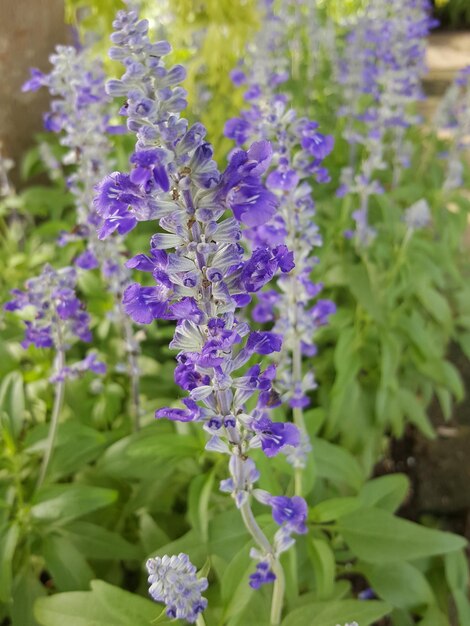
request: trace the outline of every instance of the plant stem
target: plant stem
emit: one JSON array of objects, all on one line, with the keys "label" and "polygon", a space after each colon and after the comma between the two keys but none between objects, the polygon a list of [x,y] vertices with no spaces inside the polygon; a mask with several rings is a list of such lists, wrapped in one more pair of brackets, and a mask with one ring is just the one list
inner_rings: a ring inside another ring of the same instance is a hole
[{"label": "plant stem", "polygon": [[278,559],[273,564],[273,571],[276,577],[274,584],[271,608],[271,625],[276,626],[280,624],[282,616],[282,612],[285,589],[285,580],[284,571]]},{"label": "plant stem", "polygon": [[276,577],[274,584],[271,608],[271,626],[276,626],[280,624],[284,599],[285,587],[285,578],[283,569],[278,558],[274,557],[273,548],[256,521],[253,514],[249,501],[247,500],[240,508],[241,515],[247,529],[261,549],[271,555],[272,559],[272,570]]},{"label": "plant stem", "polygon": [[240,510],[243,520],[248,531],[261,549],[269,554],[273,554],[273,548],[256,521],[253,514],[249,501],[248,500],[240,506]]},{"label": "plant stem", "polygon": [[[36,487],[37,490],[43,484],[52,455],[57,431],[59,418],[63,405],[65,386],[65,380],[59,380],[56,384],[53,408],[50,423],[45,455],[44,455]],[[57,350],[56,361],[56,371],[59,373],[65,368],[65,352],[63,347],[59,346]]]},{"label": "plant stem", "polygon": [[130,382],[131,404],[131,412],[133,424],[133,429],[136,433],[140,428],[140,417],[141,413],[139,393],[140,384],[140,380],[138,362],[138,350],[137,343],[134,337],[132,325],[129,318],[122,308],[122,304],[119,300],[118,306],[124,338],[127,360],[127,369]]}]

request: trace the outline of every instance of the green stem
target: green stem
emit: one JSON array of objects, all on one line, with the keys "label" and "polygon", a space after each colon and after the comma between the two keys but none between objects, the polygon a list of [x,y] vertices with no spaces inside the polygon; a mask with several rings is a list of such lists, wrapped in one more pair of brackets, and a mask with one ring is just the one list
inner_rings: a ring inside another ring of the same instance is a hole
[{"label": "green stem", "polygon": [[[36,487],[38,490],[44,481],[53,452],[59,419],[63,404],[65,388],[65,380],[61,379],[56,383],[54,401],[50,423],[45,455],[44,455]],[[62,346],[60,346],[57,351],[56,364],[56,371],[59,373],[65,368],[65,352]]]},{"label": "green stem", "polygon": [[280,624],[284,599],[285,587],[285,578],[283,569],[278,558],[274,557],[273,548],[256,521],[253,514],[249,501],[247,500],[240,508],[241,514],[246,527],[258,546],[272,558],[272,570],[276,577],[274,584],[271,608],[271,626],[276,626]]},{"label": "green stem", "polygon": [[269,554],[273,554],[273,548],[256,521],[253,514],[249,501],[247,500],[240,508],[242,518],[248,531],[261,549]]},{"label": "green stem", "polygon": [[133,425],[133,430],[136,432],[140,430],[140,417],[141,413],[140,400],[140,380],[138,362],[138,351],[136,342],[133,331],[132,325],[129,318],[123,310],[121,302],[118,304],[121,320],[127,357],[127,369],[130,382],[131,404],[131,410]]},{"label": "green stem", "polygon": [[276,577],[274,584],[271,608],[271,626],[276,626],[280,624],[282,616],[282,612],[285,590],[285,580],[284,571],[278,559],[273,564],[273,571]]},{"label": "green stem", "polygon": [[203,616],[200,612],[198,616],[197,615],[196,626],[205,626],[205,621]]}]

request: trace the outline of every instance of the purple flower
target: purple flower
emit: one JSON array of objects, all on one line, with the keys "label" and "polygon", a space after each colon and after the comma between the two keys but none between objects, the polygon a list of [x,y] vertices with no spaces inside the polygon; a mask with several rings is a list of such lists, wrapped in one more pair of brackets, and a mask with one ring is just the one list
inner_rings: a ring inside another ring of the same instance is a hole
[{"label": "purple flower", "polygon": [[92,251],[87,249],[81,254],[76,258],[74,264],[81,269],[87,270],[96,269],[99,265],[98,261]]},{"label": "purple flower", "polygon": [[146,565],[149,575],[148,580],[150,584],[149,593],[155,601],[164,603],[166,607],[166,613],[169,618],[185,620],[190,623],[196,623],[199,614],[203,612],[207,606],[207,601],[201,594],[209,586],[206,578],[198,578],[196,568],[190,561],[188,555],[181,553],[177,556],[167,556],[151,558],[147,561]]},{"label": "purple flower", "polygon": [[302,497],[296,496],[291,498],[284,496],[271,496],[269,503],[272,507],[272,512],[274,521],[281,526],[284,525],[290,531],[299,534],[303,534],[307,533],[306,521],[308,509],[305,501]]},{"label": "purple flower", "polygon": [[276,577],[270,568],[269,563],[262,561],[256,565],[256,572],[250,575],[250,579],[249,586],[256,590],[259,589],[262,585],[271,583],[275,581]]},{"label": "purple flower", "polygon": [[31,76],[29,80],[24,83],[22,87],[22,92],[31,91],[36,91],[47,84],[47,76],[37,68],[30,68],[30,72]]},{"label": "purple flower", "polygon": [[324,135],[316,131],[310,126],[305,126],[302,133],[303,137],[301,141],[302,146],[309,154],[322,161],[332,151],[334,144],[334,138],[329,135]]},{"label": "purple flower", "polygon": [[149,324],[155,319],[163,319],[167,318],[168,302],[161,300],[161,291],[156,287],[143,287],[137,283],[133,283],[126,288],[123,297],[123,305],[126,312],[135,322],[143,324]]},{"label": "purple flower", "polygon": [[137,151],[132,155],[130,161],[137,166],[130,172],[130,181],[137,185],[145,185],[152,177],[163,191],[168,192],[170,184],[169,179],[164,164],[167,157],[166,151],[158,148],[150,149]]},{"label": "purple flower", "polygon": [[197,305],[196,300],[191,297],[186,297],[170,306],[169,309],[174,319],[181,320],[187,319],[193,321],[198,324],[202,322],[205,317],[205,315]]},{"label": "purple flower", "polygon": [[224,132],[225,136],[233,140],[240,146],[246,143],[250,135],[251,128],[251,124],[247,121],[243,119],[239,118],[232,118],[226,122],[224,128]]},{"label": "purple flower", "polygon": [[22,347],[25,348],[29,347],[30,345],[34,345],[38,348],[52,348],[54,344],[53,342],[51,328],[50,326],[41,328],[37,328],[31,322],[25,321],[25,335],[24,339],[21,343]]},{"label": "purple flower", "polygon": [[187,408],[186,409],[170,408],[163,408],[156,411],[154,416],[158,419],[164,418],[174,421],[188,422],[193,421],[198,421],[201,415],[201,411],[198,405],[190,398],[185,398],[183,401]]},{"label": "purple flower", "polygon": [[266,170],[270,163],[272,156],[272,149],[270,144],[267,140],[253,143],[248,151],[238,150],[233,153],[229,163],[221,179],[221,191],[225,196],[227,204],[234,214],[235,218],[248,226],[257,226],[265,223],[274,215],[277,205],[277,199],[271,192],[267,190],[261,182],[260,177]]},{"label": "purple flower", "polygon": [[268,417],[261,417],[253,422],[253,429],[260,439],[263,452],[269,457],[276,456],[286,445],[297,447],[300,443],[300,433],[298,429],[293,423],[272,422]]},{"label": "purple flower", "polygon": [[283,191],[289,191],[293,189],[298,185],[299,181],[299,176],[297,172],[293,169],[289,169],[285,170],[278,169],[272,171],[268,176],[266,181],[268,188],[273,189],[277,189]]},{"label": "purple flower", "polygon": [[230,72],[230,77],[233,83],[237,88],[246,82],[246,76],[244,72],[240,69],[236,68]]},{"label": "purple flower", "polygon": [[282,338],[280,335],[270,332],[255,331],[250,334],[246,345],[247,351],[255,353],[265,355],[280,351],[282,346]]},{"label": "purple flower", "polygon": [[274,321],[275,317],[275,311],[274,307],[281,297],[278,292],[272,290],[264,292],[258,294],[257,302],[253,309],[252,314],[253,320],[259,323],[265,323]]},{"label": "purple flower", "polygon": [[271,280],[278,268],[283,272],[287,272],[294,268],[293,253],[289,252],[286,246],[282,245],[277,247],[272,250],[268,248],[255,250],[251,257],[244,265],[241,274],[240,279],[245,289],[249,292],[254,292],[258,291]]}]

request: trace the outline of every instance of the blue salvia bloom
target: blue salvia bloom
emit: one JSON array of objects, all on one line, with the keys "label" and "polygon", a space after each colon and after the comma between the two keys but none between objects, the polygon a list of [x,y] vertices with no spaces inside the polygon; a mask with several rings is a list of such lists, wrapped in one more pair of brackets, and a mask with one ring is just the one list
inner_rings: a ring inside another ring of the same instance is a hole
[{"label": "blue salvia bloom", "polygon": [[[345,137],[353,146],[350,165],[343,172],[338,196],[353,192],[359,196],[359,206],[352,216],[356,224],[356,241],[360,247],[369,245],[375,236],[375,230],[369,226],[368,209],[370,196],[383,192],[382,186],[374,178],[377,171],[385,169],[388,158],[393,162],[393,183],[397,184],[403,168],[409,165],[411,155],[410,144],[406,142],[406,130],[420,119],[412,106],[423,97],[421,82],[425,67],[424,62],[426,37],[435,23],[430,17],[430,3],[426,0],[409,0],[405,2],[372,0],[347,36],[344,48],[344,55],[340,65],[340,82],[343,87],[344,105],[341,112],[347,115]],[[362,145],[366,156],[357,172],[355,168],[355,147],[358,143]],[[365,95],[368,99],[366,108],[362,104]]]},{"label": "blue salvia bloom", "polygon": [[[287,78],[286,72],[280,73],[276,59],[283,56],[283,35],[275,28],[280,21],[268,6],[263,28],[258,38],[259,46],[253,56],[253,73],[247,68],[244,73],[248,88],[245,97],[251,106],[238,117],[228,121],[224,133],[240,145],[255,140],[270,140],[273,150],[273,158],[266,176],[266,186],[278,199],[278,211],[266,224],[255,226],[245,233],[258,250],[253,253],[252,262],[265,271],[270,262],[269,249],[283,244],[290,251],[284,260],[286,272],[277,279],[279,290],[260,291],[262,284],[256,285],[256,274],[252,280],[253,290],[257,292],[257,302],[253,312],[254,320],[261,323],[274,322],[273,331],[284,336],[282,352],[278,360],[276,385],[292,408],[305,408],[309,403],[307,393],[316,387],[312,370],[302,375],[301,356],[312,357],[316,352],[314,338],[318,327],[324,325],[335,308],[332,302],[325,300],[314,301],[323,287],[312,282],[310,277],[317,260],[313,255],[314,249],[323,243],[315,221],[315,206],[312,196],[312,187],[309,181],[312,177],[319,183],[327,182],[330,176],[321,162],[333,149],[333,137],[321,133],[316,123],[307,119],[298,117],[285,95],[276,93],[276,89],[280,82],[279,77]],[[260,46],[266,41],[266,50]]]},{"label": "blue salvia bloom", "polygon": [[[59,241],[62,245],[75,240],[85,240],[86,248],[75,260],[75,266],[85,271],[99,267],[105,283],[114,298],[114,308],[111,314],[121,331],[124,341],[127,362],[126,367],[131,383],[132,410],[134,415],[134,425],[138,429],[140,412],[139,397],[139,368],[137,358],[140,350],[130,322],[123,311],[121,301],[123,292],[130,282],[130,270],[125,266],[123,245],[119,238],[111,238],[102,243],[97,237],[97,228],[103,228],[103,220],[94,208],[95,186],[112,167],[111,148],[108,132],[115,132],[121,128],[109,124],[111,98],[105,92],[105,75],[101,66],[85,47],[80,50],[67,46],[58,46],[55,53],[50,58],[53,70],[47,75],[32,69],[32,78],[24,86],[24,90],[33,90],[46,85],[52,96],[51,111],[45,115],[45,128],[60,134],[60,143],[68,149],[63,164],[75,166],[74,171],[67,179],[68,186],[74,197],[77,214],[77,224],[72,233],[62,233]],[[47,149],[47,145],[43,145],[41,152],[54,178],[61,167]]]},{"label": "blue salvia bloom", "polygon": [[[24,84],[23,91],[36,90],[43,86],[47,87],[52,97],[51,108],[44,118],[45,129],[60,134],[60,143],[69,149],[63,160],[66,165],[75,165],[74,171],[67,179],[68,188],[74,196],[77,215],[77,226],[72,234],[64,233],[60,239],[61,244],[82,238],[87,242],[87,248],[75,261],[76,266],[84,270],[99,267],[111,292],[120,297],[131,275],[122,262],[122,251],[117,239],[110,240],[104,245],[98,243],[96,228],[102,221],[94,208],[95,186],[111,168],[111,145],[107,134],[115,128],[109,125],[110,98],[105,91],[105,75],[97,60],[91,57],[87,49],[78,50],[70,46],[58,46],[50,59],[53,68],[49,74],[44,74],[35,68],[31,70],[31,79]],[[59,166],[43,146],[42,153],[53,175]]]},{"label": "blue salvia bloom", "polygon": [[197,578],[197,569],[190,561],[188,555],[181,553],[179,555],[150,558],[146,564],[149,575],[147,580],[150,584],[149,593],[155,601],[165,603],[167,616],[173,619],[183,619],[190,623],[195,623],[199,614],[203,612],[207,606],[207,600],[200,594],[208,588],[208,582],[206,578]]},{"label": "blue salvia bloom", "polygon": [[461,153],[467,151],[470,145],[469,137],[470,133],[470,65],[458,72],[453,82],[445,94],[436,114],[434,122],[437,129],[450,134],[451,145],[448,156],[446,177],[444,183],[444,188],[449,190],[463,186],[463,165],[461,159]]},{"label": "blue salvia bloom", "polygon": [[[272,150],[267,141],[255,142],[249,149],[234,151],[225,171],[221,173],[212,159],[212,147],[204,139],[206,130],[199,122],[190,127],[180,113],[185,104],[185,92],[178,84],[185,75],[181,65],[167,70],[162,58],[171,50],[167,42],[151,43],[148,38],[148,23],[132,11],[119,13],[114,25],[112,56],[124,64],[126,71],[122,79],[110,82],[109,91],[127,99],[122,111],[128,118],[127,125],[137,136],[136,148],[130,159],[133,167],[129,174],[116,172],[104,179],[97,188],[96,208],[105,221],[99,236],[106,239],[113,231],[132,230],[138,221],[157,220],[161,231],[152,236],[150,254],[140,254],[129,261],[128,267],[153,274],[155,286],[143,287],[136,283],[128,287],[123,299],[126,312],[137,322],[150,323],[155,319],[170,319],[178,321],[170,348],[178,350],[175,380],[188,395],[183,401],[184,408],[159,409],[155,417],[188,422],[200,422],[212,437],[205,448],[229,455],[230,476],[220,487],[232,495],[238,507],[246,512],[252,491],[259,474],[249,454],[251,449],[260,447],[269,458],[299,445],[301,435],[294,424],[274,423],[269,417],[269,408],[278,402],[272,386],[276,368],[255,364],[243,373],[239,372],[255,354],[257,360],[281,349],[282,336],[271,332],[252,332],[248,324],[237,319],[236,311],[250,302],[249,293],[262,287],[277,270],[286,271],[287,248],[281,245],[269,250],[269,262],[264,270],[247,258],[241,245],[241,223],[254,226],[266,223],[276,211],[276,196],[262,185],[261,177],[271,162]],[[251,523],[246,525],[259,544],[262,560],[275,568],[282,545],[271,545]],[[251,399],[255,400],[253,409],[248,412],[246,404]],[[288,535],[297,531],[289,526]]]},{"label": "blue salvia bloom", "polygon": [[405,212],[404,217],[404,221],[406,225],[411,231],[423,229],[431,223],[431,211],[428,202],[424,199],[420,199],[408,208]]},{"label": "blue salvia bloom", "polygon": [[[58,353],[65,353],[76,340],[90,342],[92,337],[89,327],[90,318],[76,294],[76,284],[77,276],[74,268],[67,267],[56,270],[47,264],[40,275],[27,280],[25,290],[14,289],[11,293],[13,297],[4,307],[7,311],[24,311],[29,318],[25,320],[25,335],[22,345],[25,349],[33,344],[38,348],[53,348]],[[75,377],[88,369],[100,375],[105,372],[105,365],[96,359],[96,354],[92,352],[84,360],[67,367],[63,363],[51,380],[56,381]]]}]

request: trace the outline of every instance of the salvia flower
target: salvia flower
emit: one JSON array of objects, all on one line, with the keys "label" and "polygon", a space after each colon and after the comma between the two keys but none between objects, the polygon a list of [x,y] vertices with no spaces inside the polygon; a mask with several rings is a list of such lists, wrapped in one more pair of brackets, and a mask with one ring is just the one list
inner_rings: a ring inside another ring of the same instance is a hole
[{"label": "salvia flower", "polygon": [[[261,287],[256,285],[257,271],[253,272],[246,284],[259,292],[253,314],[254,320],[261,323],[274,322],[273,331],[283,336],[283,347],[279,358],[273,355],[278,363],[276,386],[280,389],[282,399],[288,402],[293,409],[300,409],[309,405],[308,392],[317,387],[312,372],[302,375],[301,356],[313,356],[316,351],[314,340],[318,328],[325,323],[336,307],[330,302],[327,315],[319,313],[320,303],[313,303],[322,286],[312,282],[311,276],[316,260],[312,253],[323,242],[315,222],[315,208],[310,180],[314,178],[319,183],[327,182],[330,177],[322,162],[333,149],[333,136],[322,133],[316,122],[299,117],[284,94],[276,93],[280,83],[288,78],[287,68],[283,66],[281,51],[286,48],[285,31],[279,28],[279,19],[268,2],[265,11],[263,26],[257,40],[257,46],[246,63],[244,73],[251,97],[245,97],[250,106],[242,112],[239,118],[227,121],[224,134],[240,145],[254,141],[270,140],[273,154],[270,166],[265,175],[266,186],[277,199],[277,210],[265,224],[246,224],[253,227],[244,232],[251,241],[254,248],[263,246],[262,251],[254,252],[252,258],[258,271],[275,276],[275,266],[270,273],[270,265],[280,252],[284,254],[283,274],[277,278],[278,290],[260,291]],[[267,450],[275,450],[275,446],[270,443],[265,439],[263,443]],[[300,453],[304,448],[297,439],[295,446]],[[305,462],[303,452],[297,460],[302,466]]]},{"label": "salvia flower", "polygon": [[446,132],[450,137],[450,147],[447,160],[447,170],[444,187],[447,191],[463,185],[463,166],[461,158],[462,153],[468,151],[470,144],[469,140],[470,132],[470,65],[459,72],[444,96],[436,114],[434,122],[438,130]]},{"label": "salvia flower", "polygon": [[[32,344],[38,348],[53,348],[58,353],[64,354],[76,340],[90,342],[92,337],[89,327],[90,318],[83,305],[76,295],[76,285],[77,275],[74,268],[67,267],[56,270],[47,264],[40,275],[28,280],[24,291],[16,289],[11,292],[13,297],[4,307],[7,311],[24,311],[25,321],[25,335],[22,345],[25,349]],[[95,353],[90,353],[85,360],[68,367],[61,361],[60,367],[54,374],[52,378],[54,382],[78,375],[88,370],[100,374],[105,372],[105,365],[98,361]]]},{"label": "salvia flower", "polygon": [[[78,50],[70,46],[58,46],[55,53],[50,58],[53,70],[46,75],[32,69],[32,79],[25,84],[24,89],[35,89],[46,85],[52,97],[51,110],[48,114],[46,128],[60,134],[60,143],[69,150],[62,161],[68,166],[74,165],[74,170],[67,180],[68,187],[74,197],[77,217],[77,224],[72,233],[63,233],[60,239],[60,245],[73,241],[83,240],[87,248],[75,258],[75,266],[82,270],[100,269],[106,286],[113,296],[114,308],[110,315],[114,320],[122,334],[126,356],[126,368],[131,381],[132,407],[135,428],[139,427],[139,371],[138,362],[139,346],[128,318],[123,313],[121,299],[123,292],[130,282],[130,271],[124,264],[124,252],[122,242],[117,238],[111,238],[103,242],[98,239],[97,228],[104,228],[103,221],[94,208],[95,187],[111,167],[111,143],[108,137],[111,98],[106,94],[103,68],[86,47]],[[51,156],[46,152],[45,157],[53,176],[58,166],[52,160]],[[117,229],[122,234],[126,233],[125,223]]]},{"label": "salvia flower", "polygon": [[207,606],[207,599],[200,594],[208,588],[208,582],[206,578],[198,578],[196,568],[190,561],[188,555],[181,553],[179,555],[150,558],[147,562],[146,567],[149,575],[147,580],[150,584],[149,593],[155,601],[164,603],[167,608],[166,612],[167,616],[173,619],[183,619],[190,623],[195,623],[199,614],[203,612]]},{"label": "salvia flower", "polygon": [[[424,62],[427,36],[436,23],[430,18],[431,6],[429,0],[407,0],[403,2],[390,2],[383,0],[372,0],[358,17],[345,40],[339,75],[344,104],[341,111],[347,120],[344,136],[351,145],[350,163],[343,176],[338,194],[352,193],[359,197],[359,206],[352,215],[356,224],[355,239],[358,247],[367,247],[373,240],[376,233],[369,223],[369,200],[372,195],[383,193],[381,186],[375,179],[376,172],[385,169],[387,160],[391,161],[393,169],[393,185],[397,185],[403,168],[409,167],[411,154],[410,145],[406,138],[406,130],[420,120],[414,109],[415,102],[423,99],[422,78],[425,68]],[[360,144],[364,158],[356,168],[356,156]]]},{"label": "salvia flower", "polygon": [[405,223],[409,229],[414,230],[422,229],[429,225],[431,218],[430,208],[428,202],[424,199],[420,199],[412,205],[405,211],[404,218]]},{"label": "salvia flower", "polygon": [[[52,97],[51,110],[46,115],[46,128],[60,135],[60,143],[69,150],[63,159],[65,165],[74,167],[74,171],[67,179],[67,185],[74,197],[77,216],[77,225],[72,234],[63,234],[61,243],[83,239],[87,249],[75,259],[76,266],[85,270],[100,267],[109,290],[119,297],[129,280],[129,272],[122,261],[122,247],[117,239],[112,239],[103,244],[98,243],[96,231],[102,220],[94,208],[95,187],[111,166],[111,144],[108,138],[110,99],[105,90],[105,75],[99,63],[86,48],[79,50],[71,46],[57,46],[55,53],[50,58],[52,69],[48,75],[32,68],[32,78],[23,85],[23,90],[35,90],[43,86],[47,87]],[[51,155],[42,149],[48,167],[53,173],[59,166]],[[116,260],[114,271],[106,271],[107,261],[110,257]]]},{"label": "salvia flower", "polygon": [[[282,246],[274,251],[263,245],[248,258],[240,242],[242,234],[241,225],[258,226],[269,220],[276,209],[276,196],[263,185],[262,177],[271,163],[272,149],[268,141],[255,142],[245,150],[234,151],[225,170],[220,173],[212,156],[212,146],[205,141],[206,130],[199,122],[192,126],[179,114],[185,105],[185,92],[179,85],[185,72],[179,65],[167,70],[163,58],[171,49],[166,42],[152,43],[148,37],[148,24],[131,11],[119,13],[114,25],[112,56],[124,64],[126,71],[121,79],[108,83],[108,92],[127,100],[121,111],[127,118],[128,129],[137,135],[130,174],[115,172],[98,184],[95,205],[104,222],[99,237],[105,238],[118,228],[132,229],[140,221],[156,220],[160,230],[151,238],[149,254],[138,254],[128,262],[128,267],[150,274],[154,282],[149,287],[134,283],[127,288],[123,299],[125,311],[138,323],[149,323],[154,319],[176,320],[176,328],[170,347],[178,352],[175,379],[188,394],[183,400],[184,408],[164,408],[157,411],[156,418],[200,423],[210,436],[206,449],[228,455],[230,476],[221,484],[221,489],[231,494],[263,556],[275,568],[279,567],[276,549],[251,521],[250,496],[259,474],[250,455],[252,448],[265,446],[270,455],[292,449],[296,442],[295,426],[278,426],[268,418],[269,406],[275,405],[273,366],[262,367],[264,356],[281,350],[282,338],[275,332],[252,331],[249,324],[237,318],[238,309],[250,303],[250,294],[263,288],[276,271],[287,272],[293,267],[288,251]],[[266,444],[270,430],[273,446]],[[262,431],[257,427],[264,418]],[[256,363],[247,369],[249,360]]]}]

